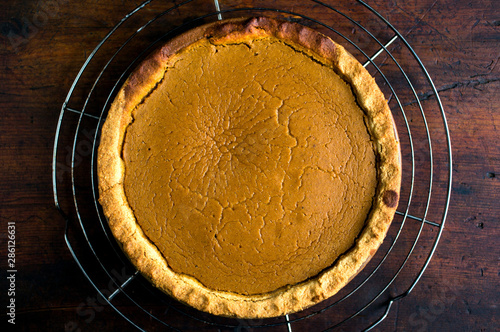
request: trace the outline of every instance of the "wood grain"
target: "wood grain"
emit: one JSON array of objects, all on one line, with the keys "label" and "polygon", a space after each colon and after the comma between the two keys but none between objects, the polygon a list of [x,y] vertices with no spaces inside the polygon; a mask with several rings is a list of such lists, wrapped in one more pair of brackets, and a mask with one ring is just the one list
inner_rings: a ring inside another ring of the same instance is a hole
[{"label": "wood grain", "polygon": [[[97,44],[124,15],[139,5],[140,1],[85,1],[49,0],[35,1],[21,0],[4,7],[0,13],[1,36],[0,42],[0,156],[2,165],[0,195],[0,253],[3,271],[7,270],[7,222],[16,222],[16,280],[17,330],[130,330],[131,326],[109,306],[100,304],[96,292],[78,268],[64,242],[65,221],[54,207],[52,192],[51,166],[54,135],[62,103],[81,66]],[[500,41],[498,6],[497,1],[428,0],[412,2],[374,0],[367,2],[394,25],[415,49],[434,81],[442,101],[448,120],[454,154],[452,196],[447,222],[440,244],[427,270],[410,296],[396,303],[378,330],[418,331],[459,330],[498,331],[499,266],[498,261],[500,169],[499,120],[500,54],[498,46]],[[322,330],[337,318],[330,314],[296,324],[294,331]],[[162,307],[153,307],[156,311],[176,321],[179,329],[192,327],[192,321]],[[68,166],[67,159],[71,154],[71,139],[63,138],[60,159],[61,167]],[[424,107],[434,107],[436,99],[433,90],[421,90],[419,96]],[[333,20],[311,3],[307,9],[327,21]],[[124,312],[134,313],[135,308],[128,305],[123,299],[117,298],[116,302]],[[193,17],[213,4],[206,2],[204,6],[190,6]],[[3,273],[0,288],[4,305],[8,285]],[[387,41],[393,34],[385,28],[377,36]],[[358,5],[344,7],[352,15],[360,15]],[[72,102],[77,108],[83,104],[84,96],[78,95]],[[400,42],[388,48],[395,53],[404,51]],[[71,191],[61,189],[62,198],[71,199]],[[376,64],[390,63],[390,59],[381,55]],[[420,77],[412,77],[417,86],[426,86]],[[302,5],[303,1],[289,1],[290,7]],[[108,83],[113,81],[117,72],[104,79]],[[85,241],[74,233],[75,243]],[[91,129],[91,119],[81,125]],[[285,331],[285,326],[268,330]],[[99,73],[97,67],[91,67],[92,73]],[[99,59],[105,59],[110,54],[101,54]],[[410,73],[416,70],[408,63]],[[151,12],[162,6],[155,4]],[[86,154],[82,144],[80,154]],[[2,326],[8,317],[2,316]],[[345,329],[355,328],[347,323]],[[277,4],[267,1],[269,7]]]}]

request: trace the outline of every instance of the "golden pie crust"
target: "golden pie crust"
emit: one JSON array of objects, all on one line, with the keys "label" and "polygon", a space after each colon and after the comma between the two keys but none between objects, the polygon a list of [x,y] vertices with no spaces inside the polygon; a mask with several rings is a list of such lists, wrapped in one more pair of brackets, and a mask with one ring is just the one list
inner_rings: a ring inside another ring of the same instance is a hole
[{"label": "golden pie crust", "polygon": [[[175,38],[150,55],[131,75],[119,92],[103,125],[98,154],[99,199],[114,236],[136,268],[157,287],[178,300],[200,310],[219,315],[243,318],[274,317],[302,310],[335,294],[359,272],[380,246],[390,225],[398,203],[401,174],[398,145],[391,114],[384,96],[369,73],[344,48],[318,32],[294,23],[260,17],[227,20],[198,27]],[[298,56],[304,58],[308,69],[292,90],[282,90]],[[271,61],[270,68],[279,69],[284,58],[289,66],[271,86],[266,80],[276,74],[256,73],[255,69]],[[201,82],[191,66],[200,60],[202,76],[203,65],[212,63],[212,56],[218,67],[207,67],[208,83]],[[236,67],[249,65],[250,78],[240,79],[225,71],[228,66]],[[236,98],[223,80],[240,90]],[[208,97],[218,93],[227,97],[214,100]],[[321,99],[324,105],[303,106]],[[329,89],[330,79],[340,92]],[[202,170],[190,172],[200,164]],[[171,112],[162,116],[164,107]],[[254,116],[252,107],[260,111]],[[231,52],[245,56],[237,58]],[[233,99],[241,104],[230,104]]]}]

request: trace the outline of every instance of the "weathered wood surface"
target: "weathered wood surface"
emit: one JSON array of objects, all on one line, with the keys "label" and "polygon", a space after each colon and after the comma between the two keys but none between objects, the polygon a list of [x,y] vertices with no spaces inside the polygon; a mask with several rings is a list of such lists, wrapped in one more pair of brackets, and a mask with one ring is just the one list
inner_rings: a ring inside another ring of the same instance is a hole
[{"label": "weathered wood surface", "polygon": [[[130,329],[130,325],[111,308],[96,301],[96,292],[82,274],[70,254],[63,239],[65,224],[63,217],[54,208],[52,192],[51,166],[54,135],[62,103],[79,69],[96,45],[119,20],[138,5],[141,1],[85,1],[49,0],[33,1],[24,0],[5,4],[0,12],[1,35],[0,40],[0,156],[2,165],[0,195],[0,251],[2,271],[7,271],[7,223],[16,222],[16,330],[69,330],[96,331]],[[454,155],[452,197],[446,226],[439,246],[423,277],[409,296],[395,304],[378,330],[419,331],[489,331],[498,330],[499,269],[498,250],[500,205],[499,200],[500,145],[497,127],[499,123],[500,49],[500,14],[497,1],[427,0],[415,2],[374,0],[367,2],[394,25],[413,47],[427,68],[440,94],[450,128]],[[294,330],[312,331],[327,328],[334,319],[331,313],[315,319],[309,324],[303,322],[295,325]],[[9,284],[3,272],[0,293],[5,308]],[[179,328],[193,326],[189,319],[167,313],[170,319],[177,319]],[[421,92],[422,104],[435,103],[435,95],[430,90]],[[328,13],[310,4],[308,11],[327,21]],[[205,5],[192,7],[193,13],[212,8],[208,0]],[[386,40],[391,37],[391,32],[383,29],[378,37]],[[356,6],[343,6],[350,15],[356,15]],[[134,313],[135,307],[121,306],[123,312]],[[290,6],[300,6],[305,1],[289,1]],[[70,154],[64,146],[72,141],[63,141],[62,154]],[[79,106],[83,96],[76,96],[75,104]],[[223,9],[230,8],[224,1],[219,1]],[[282,326],[272,330],[285,331],[286,327]],[[154,322],[142,321],[143,327]],[[2,326],[9,317],[2,316]],[[265,5],[276,6],[273,0]],[[253,1],[241,1],[249,6]],[[162,6],[151,6],[152,11]],[[345,330],[352,328],[348,323]]]}]

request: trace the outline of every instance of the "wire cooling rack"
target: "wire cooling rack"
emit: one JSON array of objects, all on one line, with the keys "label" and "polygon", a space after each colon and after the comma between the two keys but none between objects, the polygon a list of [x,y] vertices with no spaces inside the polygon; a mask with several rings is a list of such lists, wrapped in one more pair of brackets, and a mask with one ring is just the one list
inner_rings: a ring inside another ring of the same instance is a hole
[{"label": "wire cooling rack", "polygon": [[[177,331],[201,329],[219,331],[250,329],[276,331],[296,331],[345,329],[369,330],[381,322],[390,314],[393,303],[409,295],[423,274],[435,251],[444,228],[450,199],[452,158],[449,131],[439,95],[424,65],[403,35],[380,14],[363,1],[305,1],[291,6],[288,1],[195,1],[149,1],[143,3],[123,18],[104,38],[87,58],[72,85],[63,104],[56,130],[53,154],[53,189],[55,204],[66,220],[65,240],[72,255],[85,276],[95,288],[100,301],[109,304],[122,317],[140,330],[148,331],[168,328]],[[113,239],[97,199],[96,158],[100,129],[110,105],[119,88],[137,64],[153,49],[174,36],[198,25],[227,18],[262,15],[276,17],[312,27],[344,45],[373,75],[389,101],[400,142],[403,176],[399,207],[384,244],[362,272],[335,296],[305,311],[281,317],[261,320],[242,320],[217,317],[191,309],[177,302],[150,285],[129,262]]]}]

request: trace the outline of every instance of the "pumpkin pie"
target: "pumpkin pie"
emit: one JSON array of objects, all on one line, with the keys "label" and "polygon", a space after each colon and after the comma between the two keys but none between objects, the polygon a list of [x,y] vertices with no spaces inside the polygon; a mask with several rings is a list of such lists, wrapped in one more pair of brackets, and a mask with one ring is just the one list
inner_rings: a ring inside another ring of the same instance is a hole
[{"label": "pumpkin pie", "polygon": [[257,318],[278,316],[302,310],[335,294],[353,278],[373,255],[383,240],[392,220],[398,201],[401,173],[398,144],[387,102],[372,77],[344,48],[319,32],[295,23],[260,17],[222,21],[198,27],[171,40],[154,52],[136,68],[116,96],[103,127],[98,155],[99,198],[113,234],[130,260],[151,283],[179,301],[211,314],[244,318]]}]

